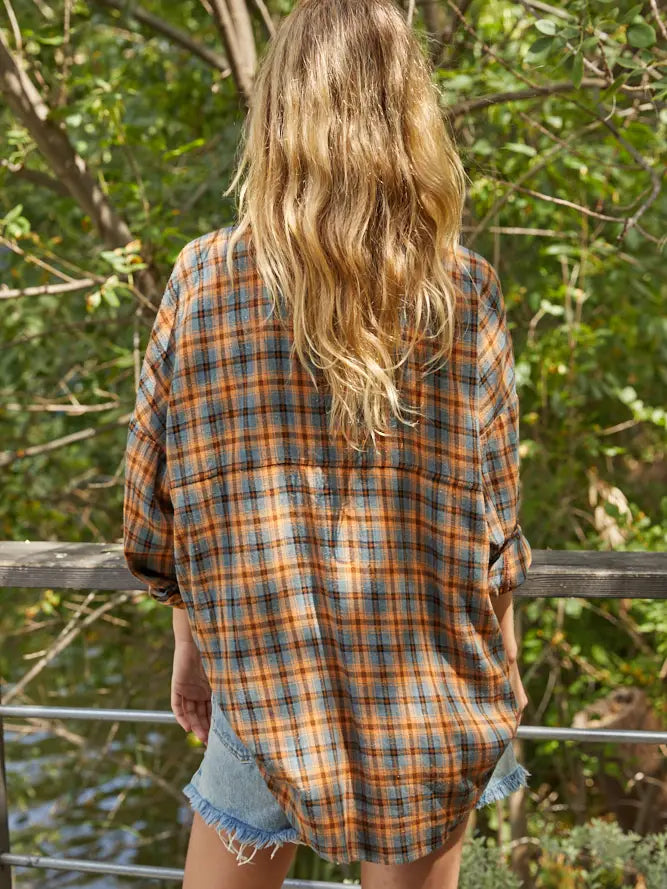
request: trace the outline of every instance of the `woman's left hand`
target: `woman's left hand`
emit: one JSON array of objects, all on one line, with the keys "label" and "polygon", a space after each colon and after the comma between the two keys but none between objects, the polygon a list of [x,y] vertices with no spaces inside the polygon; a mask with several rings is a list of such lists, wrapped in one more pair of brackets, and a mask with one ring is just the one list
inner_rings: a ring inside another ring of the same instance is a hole
[{"label": "woman's left hand", "polygon": [[211,717],[211,689],[203,667],[199,651],[194,643],[175,641],[171,688],[171,708],[179,724],[187,732],[192,731],[202,743],[207,744]]}]

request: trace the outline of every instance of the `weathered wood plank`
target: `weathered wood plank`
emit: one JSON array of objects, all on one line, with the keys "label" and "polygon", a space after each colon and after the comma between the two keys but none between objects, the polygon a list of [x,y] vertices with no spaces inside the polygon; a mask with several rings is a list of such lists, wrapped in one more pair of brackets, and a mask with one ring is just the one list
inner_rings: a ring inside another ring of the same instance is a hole
[{"label": "weathered wood plank", "polygon": [[[545,550],[533,549],[533,559],[528,578],[515,592],[516,597],[580,597],[667,598],[667,552],[616,552]],[[73,543],[52,541],[30,542],[0,541],[0,587],[119,590],[134,590],[142,588],[124,564],[122,544]]]}]

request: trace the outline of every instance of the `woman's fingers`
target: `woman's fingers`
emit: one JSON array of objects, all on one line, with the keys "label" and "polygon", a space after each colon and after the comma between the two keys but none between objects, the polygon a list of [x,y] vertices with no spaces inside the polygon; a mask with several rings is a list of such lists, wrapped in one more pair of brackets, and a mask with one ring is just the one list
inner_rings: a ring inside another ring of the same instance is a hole
[{"label": "woman's fingers", "polygon": [[211,700],[195,700],[176,693],[172,697],[172,710],[180,726],[187,732],[192,731],[202,743],[207,744],[211,718]]},{"label": "woman's fingers", "polygon": [[184,707],[191,726],[191,729],[203,744],[208,742],[207,710],[206,701],[198,701],[191,699],[184,699]]},{"label": "woman's fingers", "polygon": [[199,702],[199,711],[201,722],[203,736],[202,741],[207,745],[210,726],[210,701]]},{"label": "woman's fingers", "polygon": [[171,707],[179,725],[187,732],[191,731],[191,723],[184,706],[184,700],[181,695],[176,694],[172,696]]}]

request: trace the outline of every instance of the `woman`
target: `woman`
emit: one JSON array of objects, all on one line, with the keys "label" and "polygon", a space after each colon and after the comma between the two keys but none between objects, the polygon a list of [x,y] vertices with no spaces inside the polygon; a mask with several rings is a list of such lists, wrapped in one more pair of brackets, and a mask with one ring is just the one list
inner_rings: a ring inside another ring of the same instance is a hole
[{"label": "woman", "polygon": [[200,768],[183,790],[195,812],[186,862],[184,888],[281,887],[300,843],[334,862],[361,861],[363,889],[456,887],[464,832],[471,810],[525,786],[527,772],[514,758],[512,743],[527,699],[517,670],[511,592],[525,579],[532,553],[519,524],[518,409],[511,338],[498,276],[481,256],[459,245],[466,177],[439,110],[439,98],[421,47],[392,0],[303,0],[282,23],[269,45],[257,76],[234,187],[244,172],[237,224],[201,236],[183,247],[172,272],[148,344],[127,442],[124,535],[126,562],[156,600],[172,607],[175,642],[171,704],[180,725],[207,744]]}]

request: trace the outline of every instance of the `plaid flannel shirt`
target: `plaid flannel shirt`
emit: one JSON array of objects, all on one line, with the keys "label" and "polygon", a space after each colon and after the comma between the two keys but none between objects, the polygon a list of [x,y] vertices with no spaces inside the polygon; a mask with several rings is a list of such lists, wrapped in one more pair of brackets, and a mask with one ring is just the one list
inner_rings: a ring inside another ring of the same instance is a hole
[{"label": "plaid flannel shirt", "polygon": [[521,585],[531,563],[531,550],[519,523],[518,404],[511,337],[498,275],[484,258],[462,246],[451,272],[467,298],[461,307],[454,352],[442,369],[422,377],[417,369],[432,352],[423,342],[410,357],[403,387],[405,401],[425,413],[415,429],[392,420],[392,436],[360,455],[327,431],[330,397],[316,368],[319,392],[291,351],[291,331],[278,321],[244,238],[234,248],[235,281],[229,282],[224,257],[230,227],[191,240],[178,255],[149,338],[127,440],[124,512],[124,551],[128,567],[158,602],[185,609],[213,692],[280,805],[305,842],[329,861],[406,861],[436,849],[476,803],[499,758],[518,728],[518,705],[509,680],[509,664],[491,598]]}]

